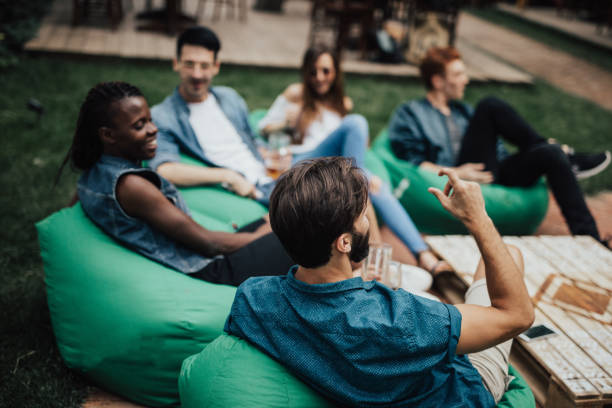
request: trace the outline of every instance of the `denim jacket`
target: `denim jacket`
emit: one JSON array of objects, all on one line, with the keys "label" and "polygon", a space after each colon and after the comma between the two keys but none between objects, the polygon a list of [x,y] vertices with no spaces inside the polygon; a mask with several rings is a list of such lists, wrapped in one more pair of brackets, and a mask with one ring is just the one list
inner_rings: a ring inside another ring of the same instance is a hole
[{"label": "denim jacket", "polygon": [[[210,166],[219,167],[206,156],[189,121],[189,107],[180,94],[177,89],[160,104],[154,106],[151,111],[153,120],[158,128],[158,146],[155,158],[148,162],[148,166],[155,170],[162,164],[166,162],[180,162],[180,153],[184,153],[197,159]],[[256,158],[263,162],[262,158],[257,149],[254,135],[248,121],[248,109],[245,102],[236,91],[228,87],[214,87],[209,90],[216,98],[221,109],[236,129],[238,133]]]},{"label": "denim jacket", "polygon": [[198,271],[205,267],[211,260],[200,255],[178,244],[164,234],[152,228],[144,221],[127,215],[118,202],[116,195],[117,182],[122,175],[130,173],[139,173],[155,184],[169,201],[185,213],[190,214],[180,194],[172,184],[150,169],[142,168],[128,160],[108,155],[102,155],[96,164],[82,174],[78,182],[78,195],[83,209],[90,219],[109,235],[131,249],[157,262],[184,273],[190,273]]},{"label": "denim jacket", "polygon": [[[397,108],[389,123],[389,137],[392,151],[398,158],[409,161],[418,166],[423,162],[427,161],[444,166],[457,166],[457,158],[453,152],[449,133],[444,115],[425,98],[405,102]],[[453,121],[463,135],[466,131],[474,110],[467,104],[457,101],[452,101],[449,105]],[[500,160],[507,155],[502,143],[498,141],[497,155]]]}]

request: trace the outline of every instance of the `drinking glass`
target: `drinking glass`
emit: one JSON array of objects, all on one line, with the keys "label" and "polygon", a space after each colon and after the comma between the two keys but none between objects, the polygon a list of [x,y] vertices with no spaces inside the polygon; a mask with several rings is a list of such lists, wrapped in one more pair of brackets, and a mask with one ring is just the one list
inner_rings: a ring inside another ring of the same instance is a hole
[{"label": "drinking glass", "polygon": [[370,246],[368,255],[362,268],[362,278],[367,281],[374,280],[382,281],[384,276],[388,276],[388,271],[389,263],[391,260],[392,248],[390,245],[382,243],[372,243]]},{"label": "drinking glass", "polygon": [[290,136],[281,132],[276,132],[269,135],[268,142],[268,151],[266,155],[265,163],[268,176],[274,179],[278,178],[283,172],[290,168],[291,164],[291,155],[288,148],[290,141]]},{"label": "drinking glass", "polygon": [[389,287],[393,289],[399,289],[402,285],[403,266],[405,266],[400,263],[395,261],[390,261],[387,268],[387,273],[382,278],[382,282]]}]

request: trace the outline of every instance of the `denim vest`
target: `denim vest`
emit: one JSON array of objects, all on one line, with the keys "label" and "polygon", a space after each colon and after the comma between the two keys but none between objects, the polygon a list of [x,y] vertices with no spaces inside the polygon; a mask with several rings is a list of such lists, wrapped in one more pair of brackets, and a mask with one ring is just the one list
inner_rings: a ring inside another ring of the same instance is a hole
[{"label": "denim vest", "polygon": [[117,182],[122,175],[130,173],[146,175],[148,180],[152,180],[168,200],[185,213],[190,215],[186,205],[176,188],[169,182],[150,169],[142,168],[130,161],[121,158],[103,154],[96,164],[82,174],[78,182],[78,195],[83,209],[90,219],[106,233],[131,249],[147,257],[164,265],[184,273],[192,273],[200,270],[206,266],[211,260],[200,255],[178,244],[161,232],[154,229],[142,220],[127,215],[117,200],[116,193]]}]

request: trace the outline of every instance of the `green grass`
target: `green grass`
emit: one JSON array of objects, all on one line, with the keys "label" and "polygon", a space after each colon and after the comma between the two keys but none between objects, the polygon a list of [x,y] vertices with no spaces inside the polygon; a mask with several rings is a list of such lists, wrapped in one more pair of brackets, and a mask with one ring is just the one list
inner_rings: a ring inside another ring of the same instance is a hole
[{"label": "green grass", "polygon": [[[122,80],[132,82],[142,89],[151,105],[159,102],[174,89],[177,80],[168,63],[137,62],[121,60],[108,61],[43,57],[27,57],[0,76],[0,123],[2,146],[0,153],[0,180],[3,190],[0,200],[0,321],[0,407],[77,407],[86,392],[86,381],[63,366],[54,341],[45,296],[42,267],[34,224],[63,206],[69,199],[75,188],[76,174],[67,171],[56,189],[52,188],[56,171],[70,143],[79,107],[89,88],[97,82],[108,80]],[[490,84],[471,84],[466,99],[473,103],[485,95],[495,95],[510,101],[545,137],[553,137],[584,150],[612,149],[612,113],[601,109],[593,104],[559,91],[543,82],[538,81],[531,87]],[[401,101],[421,96],[423,92],[420,82],[412,80],[349,75],[346,79],[348,92],[354,99],[356,112],[364,114],[369,121],[372,135],[376,135],[386,124],[392,111]],[[297,71],[224,66],[215,83],[233,86],[245,97],[251,109],[267,108],[287,84],[298,80]],[[612,190],[612,171],[608,171],[581,184],[588,191]],[[39,123],[34,114],[24,108],[29,97],[37,97],[47,110]]]},{"label": "green grass", "polygon": [[470,8],[465,10],[474,15],[490,22],[504,27],[517,32],[558,50],[572,55],[578,58],[583,59],[608,71],[612,71],[612,52],[600,46],[589,43],[584,40],[577,38],[551,27],[547,27],[495,8]]}]

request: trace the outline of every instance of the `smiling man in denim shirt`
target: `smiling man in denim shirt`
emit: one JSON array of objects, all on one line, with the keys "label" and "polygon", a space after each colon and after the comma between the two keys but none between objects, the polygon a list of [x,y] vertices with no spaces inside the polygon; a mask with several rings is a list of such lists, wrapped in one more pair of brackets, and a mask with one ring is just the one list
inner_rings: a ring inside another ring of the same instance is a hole
[{"label": "smiling man in denim shirt", "polygon": [[449,180],[444,190],[430,189],[446,209],[463,222],[474,236],[483,256],[466,296],[466,304],[454,306],[416,296],[401,289],[395,291],[375,281],[364,282],[360,277],[353,277],[351,262],[359,262],[367,255],[369,224],[364,213],[367,197],[367,182],[361,171],[346,158],[333,157],[301,162],[280,177],[270,199],[270,215],[272,227],[287,251],[298,264],[286,276],[250,278],[239,287],[225,327],[226,332],[247,340],[284,365],[293,373],[325,396],[347,406],[446,407],[492,407],[501,398],[508,384],[508,357],[512,338],[530,326],[534,318],[533,308],[522,278],[522,259],[519,251],[504,244],[487,214],[478,183],[461,180],[454,170],[442,169],[439,175],[447,175]]},{"label": "smiling man in denim shirt", "polygon": [[[232,88],[211,85],[220,68],[218,55],[221,45],[216,33],[205,27],[191,27],[181,34],[177,41],[177,55],[173,62],[173,67],[180,77],[180,83],[176,90],[160,104],[153,107],[151,111],[153,119],[158,128],[158,150],[154,159],[149,162],[149,166],[170,181],[179,186],[193,186],[219,183],[239,195],[254,198],[267,205],[269,194],[274,185],[267,175],[263,160],[256,147],[254,135],[248,123],[248,109],[244,100]],[[199,160],[210,167],[205,167],[181,163],[181,153]]]}]

